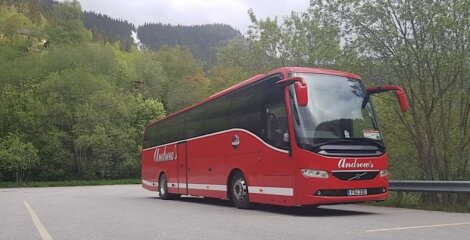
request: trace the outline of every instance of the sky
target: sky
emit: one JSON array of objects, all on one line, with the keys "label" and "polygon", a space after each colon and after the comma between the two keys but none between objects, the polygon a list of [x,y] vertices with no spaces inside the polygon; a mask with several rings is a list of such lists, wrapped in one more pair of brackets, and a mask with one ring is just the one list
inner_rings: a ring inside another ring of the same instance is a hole
[{"label": "sky", "polygon": [[311,0],[79,0],[84,11],[93,11],[109,15],[111,17],[127,20],[137,26],[146,23],[155,23],[160,22],[165,23],[187,25],[195,25],[215,23],[223,23],[228,24],[246,34],[250,21],[247,11],[252,8],[257,18],[262,18],[278,16],[280,17],[289,15],[291,11],[305,11],[308,7]]}]

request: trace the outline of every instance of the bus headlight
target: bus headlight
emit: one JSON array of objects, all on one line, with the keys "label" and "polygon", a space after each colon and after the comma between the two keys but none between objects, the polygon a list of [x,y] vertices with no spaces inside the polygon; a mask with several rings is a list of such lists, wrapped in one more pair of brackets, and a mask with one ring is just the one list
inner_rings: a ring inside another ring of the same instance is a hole
[{"label": "bus headlight", "polygon": [[304,177],[309,178],[328,178],[328,172],[326,171],[319,170],[305,169],[301,169],[301,172]]},{"label": "bus headlight", "polygon": [[379,174],[380,177],[384,177],[388,176],[388,171],[386,168],[385,170],[381,170]]}]

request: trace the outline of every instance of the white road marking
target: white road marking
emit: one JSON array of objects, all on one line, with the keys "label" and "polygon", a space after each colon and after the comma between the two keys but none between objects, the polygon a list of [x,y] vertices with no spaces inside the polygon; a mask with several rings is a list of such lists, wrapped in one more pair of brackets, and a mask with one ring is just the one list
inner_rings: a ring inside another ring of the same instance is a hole
[{"label": "white road marking", "polygon": [[423,210],[415,209],[408,209],[404,210],[390,210],[380,211],[376,213],[397,213],[410,212],[414,212],[421,211]]},{"label": "white road marking", "polygon": [[33,222],[38,231],[40,235],[43,240],[53,240],[53,239],[44,226],[37,215],[28,203],[26,198],[24,201],[24,203],[30,214]]},{"label": "white road marking", "polygon": [[379,232],[390,231],[405,230],[414,229],[431,228],[444,227],[453,226],[470,225],[470,222],[466,222],[462,223],[457,223],[441,224],[433,225],[415,226],[408,227],[394,228],[375,229],[369,230],[365,230],[365,232]]}]

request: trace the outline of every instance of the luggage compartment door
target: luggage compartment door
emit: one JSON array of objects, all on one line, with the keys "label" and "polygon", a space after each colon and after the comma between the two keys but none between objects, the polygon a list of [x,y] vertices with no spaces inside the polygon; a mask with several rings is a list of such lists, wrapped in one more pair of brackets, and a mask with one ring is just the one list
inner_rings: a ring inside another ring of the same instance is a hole
[{"label": "luggage compartment door", "polygon": [[187,177],[187,142],[182,142],[177,144],[177,150],[178,154],[177,159],[178,171],[177,169],[178,175],[178,193],[181,194],[186,195],[188,194]]}]

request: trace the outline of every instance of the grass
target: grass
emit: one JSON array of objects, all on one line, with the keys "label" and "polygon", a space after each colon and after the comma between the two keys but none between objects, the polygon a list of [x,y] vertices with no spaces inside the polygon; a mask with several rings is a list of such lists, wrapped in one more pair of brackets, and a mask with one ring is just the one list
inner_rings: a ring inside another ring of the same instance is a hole
[{"label": "grass", "polygon": [[41,187],[53,187],[76,186],[88,186],[107,185],[111,185],[134,184],[138,184],[142,181],[139,179],[118,179],[116,180],[80,180],[58,181],[34,182],[28,182],[25,184],[18,185],[14,182],[0,182],[0,188],[20,188]]},{"label": "grass", "polygon": [[418,209],[436,211],[458,212],[461,213],[470,213],[470,202],[465,205],[459,205],[448,203],[442,203],[438,204],[426,205],[421,204],[420,197],[420,193],[402,193],[401,197],[395,192],[390,192],[388,200],[382,202],[372,203],[367,204],[378,206],[397,207],[401,208],[414,209]]}]

